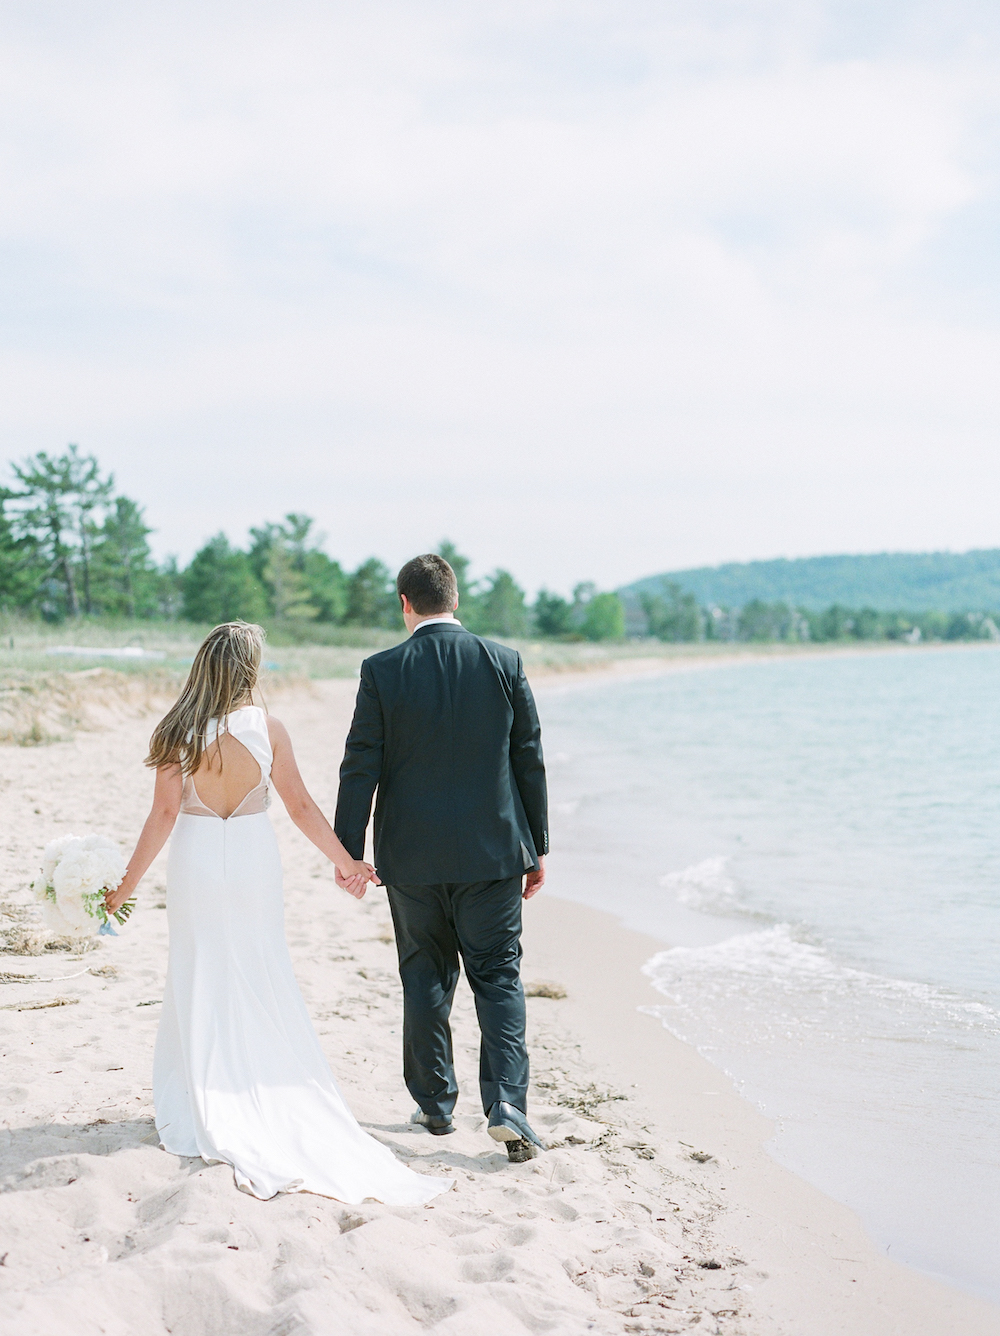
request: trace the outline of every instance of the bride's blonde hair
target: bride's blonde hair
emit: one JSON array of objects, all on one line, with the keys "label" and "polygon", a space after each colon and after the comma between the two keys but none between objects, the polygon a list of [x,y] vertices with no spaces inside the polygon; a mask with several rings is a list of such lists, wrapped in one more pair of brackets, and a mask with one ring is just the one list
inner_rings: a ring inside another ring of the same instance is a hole
[{"label": "bride's blonde hair", "polygon": [[184,775],[196,772],[202,760],[207,726],[211,719],[223,720],[236,706],[251,700],[257,684],[265,632],[259,625],[236,621],[217,625],[201,643],[179,698],[154,730],[145,764],[154,769],[179,763]]}]

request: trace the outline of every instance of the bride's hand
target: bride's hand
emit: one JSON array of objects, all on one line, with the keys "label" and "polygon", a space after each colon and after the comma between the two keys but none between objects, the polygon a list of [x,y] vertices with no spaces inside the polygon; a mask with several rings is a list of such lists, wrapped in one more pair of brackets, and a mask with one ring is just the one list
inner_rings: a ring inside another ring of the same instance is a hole
[{"label": "bride's hand", "polygon": [[107,913],[112,916],[122,906],[132,892],[124,880],[121,885],[114,891],[106,890],[104,906]]},{"label": "bride's hand", "polygon": [[381,883],[373,866],[361,860],[352,860],[343,871],[340,867],[335,867],[335,880],[337,885],[359,900],[364,896],[369,879],[376,885]]}]

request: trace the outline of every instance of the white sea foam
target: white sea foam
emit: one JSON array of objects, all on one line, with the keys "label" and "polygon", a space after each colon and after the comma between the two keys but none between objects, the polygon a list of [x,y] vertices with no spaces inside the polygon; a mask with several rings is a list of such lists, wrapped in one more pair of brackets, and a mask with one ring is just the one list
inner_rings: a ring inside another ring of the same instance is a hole
[{"label": "white sea foam", "polygon": [[642,1008],[730,1076],[737,1089],[777,1123],[772,1149],[784,1163],[862,1213],[871,1230],[914,1263],[997,1291],[995,1170],[983,1129],[995,1116],[996,1071],[1000,1056],[1000,1014],[982,1003],[947,989],[846,966],[785,923],[705,947],[680,947],[658,953],[643,968],[663,998],[661,1004]]},{"label": "white sea foam", "polygon": [[660,952],[642,967],[656,989],[668,999],[668,1005],[643,1008],[696,1042],[714,1031],[743,1032],[743,1038],[804,1038],[807,1032],[844,1037],[847,1032],[857,1036],[859,1023],[875,1038],[925,1039],[931,1031],[968,1030],[1000,1034],[1000,1014],[989,1007],[949,991],[920,982],[888,978],[838,963],[817,945],[798,938],[790,924],[780,924],[763,931],[738,935],[711,946],[674,948]]},{"label": "white sea foam", "polygon": [[726,916],[741,915],[757,916],[753,908],[741,899],[737,884],[727,871],[729,856],[719,856],[706,859],[677,872],[673,872],[660,877],[659,884],[674,894],[678,903],[701,912]]}]

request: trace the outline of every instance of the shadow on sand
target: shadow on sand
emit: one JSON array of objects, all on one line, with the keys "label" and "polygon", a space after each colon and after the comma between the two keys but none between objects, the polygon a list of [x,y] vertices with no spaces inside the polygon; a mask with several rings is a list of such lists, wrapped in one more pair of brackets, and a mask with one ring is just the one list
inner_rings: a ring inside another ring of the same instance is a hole
[{"label": "shadow on sand", "polygon": [[[373,1122],[361,1122],[361,1126],[407,1162],[415,1160],[424,1165],[447,1166],[472,1171],[479,1174],[492,1173],[507,1167],[509,1160],[505,1151],[496,1147],[496,1143],[487,1141],[481,1154],[469,1155],[449,1148],[450,1137],[432,1137],[425,1129],[408,1124],[377,1124]],[[401,1135],[412,1138],[412,1145],[401,1146],[394,1138]]]},{"label": "shadow on sand", "polygon": [[72,1180],[72,1167],[68,1162],[65,1166],[66,1176],[61,1179],[58,1161],[81,1155],[109,1156],[121,1151],[159,1145],[159,1138],[152,1118],[112,1121],[99,1119],[87,1124],[40,1124],[0,1131],[0,1192],[55,1185]]}]

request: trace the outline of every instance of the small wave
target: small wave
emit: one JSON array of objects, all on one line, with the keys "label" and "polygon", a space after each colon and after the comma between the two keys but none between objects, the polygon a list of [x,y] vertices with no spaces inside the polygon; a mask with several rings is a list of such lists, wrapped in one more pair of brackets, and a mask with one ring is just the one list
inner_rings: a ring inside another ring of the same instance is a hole
[{"label": "small wave", "polygon": [[901,1038],[914,1027],[919,1032],[940,1028],[1000,1032],[1000,1015],[989,1007],[932,985],[884,977],[838,963],[817,945],[797,939],[790,924],[780,924],[763,931],[738,935],[708,947],[677,947],[656,954],[642,968],[657,990],[669,999],[670,1006],[643,1008],[666,1019],[669,1012],[705,1017],[706,1011],[720,1016],[738,1008],[746,1021],[748,1010],[756,1013],[758,1026],[778,1022],[781,1029],[839,1031],[848,1018],[871,1017],[880,1033]]},{"label": "small wave", "polygon": [[673,893],[678,903],[701,912],[727,916],[742,916],[761,917],[740,898],[737,884],[726,870],[729,860],[728,855],[705,859],[678,872],[673,872],[660,877],[659,884]]}]

